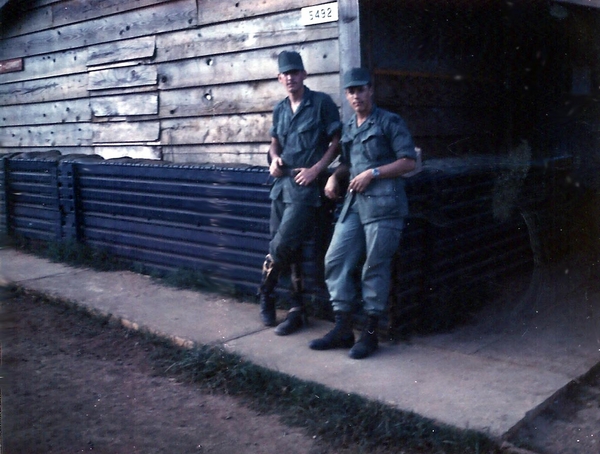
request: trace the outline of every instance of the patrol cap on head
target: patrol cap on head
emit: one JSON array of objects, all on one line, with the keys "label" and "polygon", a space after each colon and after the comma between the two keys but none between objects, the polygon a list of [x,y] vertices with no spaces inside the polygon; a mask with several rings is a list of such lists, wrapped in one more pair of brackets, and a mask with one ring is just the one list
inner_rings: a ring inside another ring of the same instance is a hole
[{"label": "patrol cap on head", "polygon": [[284,73],[295,70],[304,71],[304,67],[302,59],[299,53],[294,51],[283,51],[279,54],[278,59],[279,73]]},{"label": "patrol cap on head", "polygon": [[352,68],[344,74],[343,81],[343,88],[346,89],[351,87],[362,86],[370,84],[371,80],[370,73],[367,69],[361,68]]}]

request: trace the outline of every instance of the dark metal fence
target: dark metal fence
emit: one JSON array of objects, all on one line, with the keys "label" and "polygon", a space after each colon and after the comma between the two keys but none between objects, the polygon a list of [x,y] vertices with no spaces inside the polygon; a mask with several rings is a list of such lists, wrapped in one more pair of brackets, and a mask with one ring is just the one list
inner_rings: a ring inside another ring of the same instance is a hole
[{"label": "dark metal fence", "polygon": [[5,229],[8,234],[16,233],[24,237],[49,241],[61,238],[61,226],[62,222],[59,204],[57,172],[58,162],[53,152],[47,154],[18,156],[13,158],[7,156],[2,158],[4,180],[3,184],[5,199]]},{"label": "dark metal fence", "polygon": [[6,233],[7,229],[7,212],[6,207],[7,189],[5,171],[6,159],[7,155],[0,155],[0,235]]},{"label": "dark metal fence", "polygon": [[[208,274],[213,280],[231,285],[243,291],[255,292],[260,276],[260,268],[268,247],[269,192],[270,182],[267,168],[187,165],[131,160],[103,160],[98,157],[61,155],[57,152],[38,155],[4,156],[1,160],[3,227],[7,234],[44,241],[76,241],[106,251],[114,256],[158,270],[191,269]],[[505,185],[519,185],[518,197],[503,203],[510,205],[502,217],[495,212],[499,177],[505,168],[496,161],[481,165],[448,165],[448,161],[426,162],[423,172],[406,181],[411,208],[395,267],[392,300],[392,324],[402,325],[410,312],[423,319],[451,318],[471,303],[470,299],[483,297],[481,290],[489,281],[529,267],[534,263],[529,234],[540,235],[540,226],[553,227],[552,214],[561,210],[550,201],[558,172],[552,162],[530,167],[525,180],[505,181]],[[308,243],[304,255],[308,279],[308,291],[319,299],[326,298],[321,279],[322,259],[327,240]],[[328,238],[330,223],[326,227],[316,238]],[[532,214],[538,221],[533,227],[525,221]]]},{"label": "dark metal fence", "polygon": [[230,282],[241,288],[256,287],[260,274],[260,267],[268,249],[269,231],[268,173],[261,169],[245,168],[220,168],[197,166],[183,166],[128,162],[92,162],[84,163],[68,161],[60,165],[60,175],[65,211],[74,214],[69,217],[67,235],[94,247],[104,249],[120,257],[161,269],[194,269],[208,273],[213,279]]}]

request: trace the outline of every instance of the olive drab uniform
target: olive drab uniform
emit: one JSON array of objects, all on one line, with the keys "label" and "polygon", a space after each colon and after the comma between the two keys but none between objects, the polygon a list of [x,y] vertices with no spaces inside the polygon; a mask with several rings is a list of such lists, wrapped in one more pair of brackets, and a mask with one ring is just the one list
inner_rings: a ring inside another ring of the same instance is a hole
[{"label": "olive drab uniform", "polygon": [[[376,330],[380,318],[386,309],[390,288],[392,259],[399,245],[405,218],[408,213],[408,202],[401,173],[395,172],[379,179],[380,169],[406,159],[416,161],[417,155],[412,137],[403,119],[398,115],[379,108],[372,101],[371,77],[367,69],[353,68],[344,74],[344,86],[348,100],[359,98],[355,93],[363,93],[368,89],[369,99],[355,102],[355,114],[344,126],[341,142],[342,147],[341,168],[349,170],[350,184],[360,175],[370,171],[372,176],[364,191],[347,191],[325,259],[325,279],[336,320],[334,328],[323,337],[310,342],[309,347],[315,350],[326,350],[334,348],[350,348],[349,357],[356,359],[365,358],[377,349],[378,342]],[[352,315],[361,306],[369,317],[359,340],[355,344],[352,326]],[[362,112],[367,116],[359,127],[357,113],[366,104]],[[360,283],[357,278],[360,271]]]},{"label": "olive drab uniform", "polygon": [[[363,193],[347,193],[344,202],[325,261],[325,271],[326,281],[334,311],[353,312],[361,300],[366,314],[380,317],[386,309],[390,286],[391,261],[399,244],[405,218],[408,214],[408,202],[404,188],[405,182],[403,178],[374,179]],[[416,159],[415,147],[405,122],[396,114],[374,107],[370,117],[358,128],[354,116],[343,129],[341,162],[350,164],[350,179],[366,170],[380,167],[402,158]],[[363,257],[361,276],[362,295],[358,295],[357,289],[351,277]]]},{"label": "olive drab uniform", "polygon": [[270,130],[270,135],[278,140],[282,148],[281,157],[284,164],[284,176],[275,179],[270,193],[271,205],[270,225],[271,239],[263,268],[263,275],[259,291],[263,321],[268,326],[274,324],[274,299],[273,292],[282,271],[287,269],[291,271],[292,290],[291,311],[302,309],[303,281],[301,263],[301,246],[310,236],[315,226],[317,209],[321,204],[321,190],[318,179],[306,186],[300,186],[294,180],[293,168],[310,168],[320,161],[329,147],[332,137],[341,130],[341,125],[338,108],[328,94],[310,90],[305,85],[303,99],[294,113],[288,97],[276,104],[273,114],[273,124]]}]

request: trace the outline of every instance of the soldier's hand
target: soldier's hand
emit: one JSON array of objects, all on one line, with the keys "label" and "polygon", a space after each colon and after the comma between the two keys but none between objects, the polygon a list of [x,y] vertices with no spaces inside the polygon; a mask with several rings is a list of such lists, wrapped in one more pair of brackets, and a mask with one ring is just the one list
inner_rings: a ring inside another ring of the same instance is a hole
[{"label": "soldier's hand", "polygon": [[270,168],[269,166],[270,175],[276,178],[283,177],[284,173],[282,168],[284,164],[282,159],[281,157],[277,157],[271,161]]},{"label": "soldier's hand", "polygon": [[332,174],[328,179],[324,188],[324,192],[327,198],[332,200],[336,200],[340,195],[340,191],[339,184],[337,178]]},{"label": "soldier's hand", "polygon": [[319,173],[313,168],[294,168],[295,175],[294,180],[298,185],[305,186],[309,185],[317,178]]},{"label": "soldier's hand", "polygon": [[373,179],[372,170],[369,169],[361,173],[351,180],[347,189],[351,192],[356,192],[361,193],[365,191],[369,185],[372,179]]}]

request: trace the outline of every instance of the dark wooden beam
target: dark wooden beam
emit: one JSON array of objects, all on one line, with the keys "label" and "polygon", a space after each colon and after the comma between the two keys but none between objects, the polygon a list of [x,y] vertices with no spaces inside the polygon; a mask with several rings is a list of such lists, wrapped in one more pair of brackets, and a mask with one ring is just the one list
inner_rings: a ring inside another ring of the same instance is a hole
[{"label": "dark wooden beam", "polygon": [[362,63],[361,58],[361,52],[359,0],[338,0],[339,26],[339,41],[340,63],[340,79],[342,110],[342,118],[345,120],[350,118],[353,112],[351,108],[345,100],[344,91],[342,81],[343,75],[346,71],[354,67],[360,67]]}]

